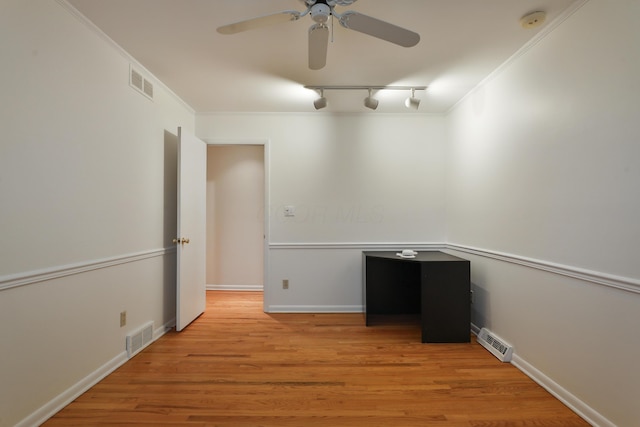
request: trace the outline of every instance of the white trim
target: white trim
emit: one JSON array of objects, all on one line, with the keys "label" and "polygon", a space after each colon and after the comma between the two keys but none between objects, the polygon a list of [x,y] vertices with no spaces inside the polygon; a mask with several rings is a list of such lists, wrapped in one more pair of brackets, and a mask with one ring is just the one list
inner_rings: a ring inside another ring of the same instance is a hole
[{"label": "white trim", "polygon": [[[228,146],[244,145],[251,146],[263,146],[264,185],[264,207],[263,230],[263,283],[268,283],[269,265],[269,254],[270,222],[269,210],[270,202],[270,146],[271,140],[265,137],[257,138],[216,138],[210,137],[201,139],[209,145]],[[263,311],[266,311],[266,307],[268,298],[268,291],[263,296]],[[247,289],[245,290],[265,291],[264,286],[259,289]],[[212,286],[218,285],[207,285],[207,287]],[[211,288],[207,290],[217,290]]]},{"label": "white trim", "polygon": [[511,363],[521,371],[545,389],[590,424],[594,426],[605,427],[616,427],[614,424],[584,402],[557,383],[523,359],[514,353]]},{"label": "white trim", "polygon": [[481,328],[476,325],[473,323],[471,323],[471,332],[475,335],[477,336],[479,333]]},{"label": "white trim", "polygon": [[0,291],[21,286],[52,280],[68,276],[87,272],[95,270],[162,256],[175,251],[175,247],[155,249],[140,252],[93,260],[25,272],[0,277]]},{"label": "white trim", "polygon": [[493,80],[518,59],[529,51],[542,40],[554,31],[561,24],[575,13],[590,0],[581,0],[572,4],[556,18],[547,25],[537,34],[494,70],[486,77],[482,80],[444,113],[446,116],[452,112],[468,98],[477,92]]},{"label": "white trim", "polygon": [[267,146],[269,142],[269,138],[201,138],[206,144],[211,145],[223,146],[236,145],[263,146]]},{"label": "white trim", "polygon": [[[267,139],[265,143],[264,150],[264,214],[263,225],[264,229],[263,244],[263,284],[267,284],[269,279],[270,253],[269,249],[270,239],[270,216],[269,211],[271,196],[270,190],[271,186],[270,168],[271,158],[271,140]],[[267,305],[270,300],[270,296],[268,291],[263,292],[263,311],[267,311]]]},{"label": "white trim", "polygon": [[155,341],[161,337],[166,333],[172,329],[175,328],[176,322],[176,318],[174,317],[160,327],[155,329],[153,333],[153,341]]},{"label": "white trim", "polygon": [[15,427],[24,427],[41,425],[47,420],[82,394],[126,362],[128,360],[126,350],[112,359],[71,387],[58,395],[23,420],[17,423]]},{"label": "white trim", "polygon": [[246,291],[259,292],[264,290],[264,285],[235,285],[213,284],[206,284],[206,291]]},{"label": "white trim", "polygon": [[640,293],[640,280],[560,264],[496,251],[449,243],[423,243],[407,242],[385,243],[365,243],[347,242],[325,243],[279,243],[269,243],[269,250],[312,250],[331,249],[384,250],[397,250],[406,248],[417,250],[451,250],[503,261],[577,279],[609,287],[634,293]]},{"label": "white trim", "polygon": [[[547,376],[514,352],[510,363],[542,387],[590,424],[594,426],[603,427],[617,427],[611,422],[594,409]],[[474,335],[478,335],[480,328],[471,322],[471,330]]]},{"label": "white trim", "polygon": [[452,250],[468,253],[520,265],[577,279],[609,287],[634,293],[640,293],[640,280],[603,273],[554,263],[495,251],[454,244],[447,244],[446,248]]},{"label": "white trim", "polygon": [[334,243],[270,243],[268,248],[273,250],[292,249],[347,249],[370,250],[398,250],[402,249],[429,250],[440,250],[448,248],[445,243],[421,243],[413,242],[369,243],[345,242],[336,242]]},{"label": "white trim", "polygon": [[[640,294],[640,280],[603,273],[495,251],[456,244],[403,242],[391,243],[364,243],[348,242],[326,243],[284,243],[268,243],[268,249],[272,250],[309,249],[313,250],[324,249],[392,250],[403,248],[410,248],[420,250],[440,250],[447,249],[481,256],[570,277],[609,287]],[[10,275],[0,276],[0,291],[8,289],[77,274],[160,256],[175,252],[175,247],[155,249],[134,253],[37,270]]]},{"label": "white trim", "polygon": [[295,305],[271,305],[267,307],[266,312],[271,313],[348,313],[363,313],[365,308],[361,305],[337,305],[333,306]]},{"label": "white trim", "polygon": [[160,87],[172,97],[189,112],[195,116],[195,110],[174,92],[145,67],[135,58],[120,46],[97,26],[73,6],[66,0],[55,0],[74,17],[109,45],[126,60],[135,66],[139,71],[143,71],[154,80],[156,85]]},{"label": "white trim", "polygon": [[[15,427],[24,427],[37,426],[42,424],[74,400],[128,361],[127,352],[123,351],[112,359],[51,400],[15,425]],[[153,342],[161,337],[175,325],[175,318],[153,331]]]}]

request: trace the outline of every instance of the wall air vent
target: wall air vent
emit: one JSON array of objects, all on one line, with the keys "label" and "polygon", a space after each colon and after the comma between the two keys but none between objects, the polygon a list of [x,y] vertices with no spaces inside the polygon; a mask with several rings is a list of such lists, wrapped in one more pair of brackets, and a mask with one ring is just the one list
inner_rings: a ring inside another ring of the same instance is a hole
[{"label": "wall air vent", "polygon": [[479,343],[488,350],[502,362],[510,362],[512,357],[513,347],[497,336],[485,328],[482,328],[477,337],[477,342]]},{"label": "wall air vent", "polygon": [[127,357],[130,358],[134,356],[151,343],[153,338],[153,322],[149,322],[131,334],[126,336],[126,343]]},{"label": "wall air vent", "polygon": [[130,67],[130,76],[129,82],[131,87],[148,98],[153,100],[154,91],[153,84],[140,73],[131,66]]},{"label": "wall air vent", "polygon": [[148,81],[149,80],[144,80],[143,92],[150,98],[153,99],[153,84]]}]

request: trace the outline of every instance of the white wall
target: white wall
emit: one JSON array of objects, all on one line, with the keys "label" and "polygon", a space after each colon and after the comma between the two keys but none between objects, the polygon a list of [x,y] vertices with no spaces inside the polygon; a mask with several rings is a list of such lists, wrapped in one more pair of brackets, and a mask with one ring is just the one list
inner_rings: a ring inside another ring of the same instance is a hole
[{"label": "white wall", "polygon": [[640,349],[637,328],[640,321],[640,200],[638,188],[640,181],[640,82],[640,51],[638,47],[640,2],[591,0],[569,19],[457,107],[449,117],[451,147],[447,188],[448,242],[465,251],[459,255],[470,259],[476,297],[472,319],[477,326],[487,326],[515,347],[517,364],[542,380],[599,425],[635,426],[640,418],[637,398],[640,394],[640,371],[636,368]]},{"label": "white wall", "polygon": [[[441,243],[444,239],[444,199],[445,151],[443,118],[418,114],[397,115],[369,114],[338,115],[324,114],[230,114],[204,114],[196,116],[196,134],[204,140],[238,140],[269,139],[269,231],[268,282],[265,286],[265,304],[268,311],[308,311],[311,307],[316,311],[354,311],[362,308],[361,249],[380,248],[390,243],[395,249],[407,244]],[[284,206],[295,206],[295,217],[284,217]],[[290,289],[285,291],[281,284],[283,279],[290,279]],[[344,254],[336,259],[336,251]],[[322,293],[323,299],[312,297]]]},{"label": "white wall", "polygon": [[233,289],[262,290],[264,278],[263,270],[264,258],[264,201],[265,197],[264,168],[264,145],[209,145],[207,150],[207,289]]},{"label": "white wall", "polygon": [[[175,231],[175,133],[178,126],[193,130],[194,113],[158,83],[153,102],[128,87],[129,59],[58,3],[50,0],[4,0],[0,17],[0,49],[3,65],[0,69],[0,120],[3,133],[0,146],[0,233],[4,241],[0,250],[0,426],[11,426],[23,421],[30,426],[98,377],[124,361],[125,334],[152,319],[159,335],[175,316],[175,254],[166,250]],[[127,326],[119,328],[119,312],[127,310]]]},{"label": "white wall", "polygon": [[[439,248],[446,240],[455,253],[471,260],[474,290],[473,319],[477,326],[488,326],[516,346],[515,362],[597,424],[628,426],[640,418],[635,401],[640,392],[637,368],[640,272],[637,263],[640,203],[637,195],[640,155],[638,30],[633,21],[640,13],[636,0],[590,0],[582,9],[444,118],[420,115],[222,114],[197,116],[195,132],[204,139],[270,139],[270,239],[266,306],[273,311],[357,311],[362,307],[360,250],[398,247]],[[0,118],[4,134],[0,146],[0,231],[5,243],[0,250],[0,426],[32,424],[124,360],[124,335],[147,320],[154,320],[158,335],[175,315],[173,254],[166,250],[174,233],[175,128],[194,129],[194,114],[159,84],[152,103],[127,86],[129,60],[53,1],[8,0],[0,16],[0,47],[4,65],[0,70]],[[119,328],[119,311],[128,310],[128,326]],[[283,217],[284,205],[295,205],[296,217]],[[283,278],[292,280],[289,291],[280,289]]]}]

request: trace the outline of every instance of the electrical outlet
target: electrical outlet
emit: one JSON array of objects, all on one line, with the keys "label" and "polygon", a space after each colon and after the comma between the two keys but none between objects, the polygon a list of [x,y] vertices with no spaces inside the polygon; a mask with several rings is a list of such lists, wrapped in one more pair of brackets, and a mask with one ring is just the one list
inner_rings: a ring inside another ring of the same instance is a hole
[{"label": "electrical outlet", "polygon": [[287,289],[289,289],[289,280],[287,279],[283,279],[282,284],[282,288],[286,290]]},{"label": "electrical outlet", "polygon": [[122,311],[120,314],[120,327],[124,327],[126,324],[126,311]]}]

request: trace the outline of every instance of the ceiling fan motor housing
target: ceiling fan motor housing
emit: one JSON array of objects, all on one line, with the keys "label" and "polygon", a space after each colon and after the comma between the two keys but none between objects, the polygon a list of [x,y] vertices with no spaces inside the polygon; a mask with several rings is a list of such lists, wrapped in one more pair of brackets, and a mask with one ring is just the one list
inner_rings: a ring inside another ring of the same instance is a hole
[{"label": "ceiling fan motor housing", "polygon": [[313,5],[317,3],[325,3],[331,7],[335,6],[336,5],[344,6],[348,6],[352,4],[358,0],[301,0],[302,2],[306,4],[307,7],[311,7]]},{"label": "ceiling fan motor housing", "polygon": [[310,14],[313,20],[318,23],[322,24],[327,22],[331,13],[331,8],[323,3],[315,3],[311,9]]}]

